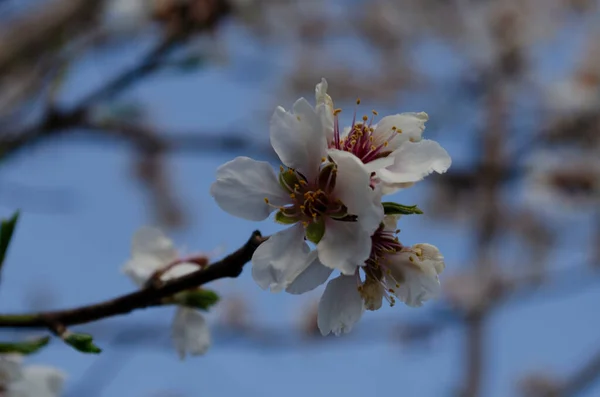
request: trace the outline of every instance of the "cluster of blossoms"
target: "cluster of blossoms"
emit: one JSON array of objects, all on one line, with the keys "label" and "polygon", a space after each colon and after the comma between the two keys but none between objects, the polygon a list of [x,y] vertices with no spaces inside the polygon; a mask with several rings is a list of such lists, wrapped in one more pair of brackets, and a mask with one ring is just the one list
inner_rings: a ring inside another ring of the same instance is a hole
[{"label": "cluster of blossoms", "polygon": [[426,113],[405,113],[384,117],[375,124],[376,112],[357,120],[356,112],[350,128],[340,128],[338,117],[341,110],[333,108],[333,99],[327,94],[327,82],[323,79],[316,87],[316,108],[303,98],[296,101],[290,112],[278,106],[271,120],[270,141],[282,164],[277,175],[270,164],[239,156],[217,169],[217,179],[211,187],[211,193],[220,207],[230,214],[253,221],[262,221],[275,211],[275,220],[290,227],[273,235],[257,249],[252,258],[252,276],[261,288],[298,294],[312,290],[327,281],[335,269],[341,274],[329,282],[319,303],[318,325],[322,334],[349,332],[365,310],[379,310],[384,298],[393,305],[397,299],[411,306],[419,306],[436,295],[439,289],[438,275],[444,268],[443,257],[436,247],[424,243],[405,248],[398,240],[396,224],[403,205],[382,202],[383,196],[411,186],[433,172],[444,173],[452,163],[449,155],[437,142],[421,139],[428,117]]},{"label": "cluster of blossoms", "polygon": [[13,397],[57,397],[62,394],[64,382],[67,376],[61,371],[52,367],[36,365],[22,366],[22,357],[19,355],[7,354],[0,356],[0,396]]}]

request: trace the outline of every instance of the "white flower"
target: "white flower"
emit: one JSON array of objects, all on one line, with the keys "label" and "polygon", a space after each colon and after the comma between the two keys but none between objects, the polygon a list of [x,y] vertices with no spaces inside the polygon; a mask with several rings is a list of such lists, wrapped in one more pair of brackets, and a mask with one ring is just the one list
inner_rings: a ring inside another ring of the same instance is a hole
[{"label": "white flower", "polygon": [[[355,323],[359,321],[364,310],[377,310],[382,307],[384,297],[393,307],[397,298],[409,306],[420,307],[424,302],[437,296],[440,291],[439,275],[445,268],[443,257],[437,248],[429,244],[417,244],[412,247],[404,247],[397,239],[396,223],[399,216],[386,216],[381,226],[372,237],[372,254],[361,269],[364,273],[364,281],[361,279],[358,268],[354,275],[341,275],[328,283],[319,304],[318,317],[318,325],[322,334],[326,335],[332,332],[336,335],[349,332]],[[289,293],[299,294],[312,290],[327,280],[332,271],[319,263],[313,255],[313,260],[304,272],[299,275],[287,289]]]},{"label": "white flower", "polygon": [[0,357],[0,389],[6,390],[6,397],[57,397],[61,395],[66,377],[65,373],[53,367],[36,365],[21,367],[22,358],[17,355],[4,355]]},{"label": "white flower", "polygon": [[[451,166],[451,159],[447,152],[435,141],[421,139],[428,116],[425,112],[415,113],[403,113],[384,117],[377,123],[373,125],[373,117],[364,116],[361,120],[356,120],[356,113],[351,127],[341,131],[338,120],[338,115],[341,110],[333,110],[333,101],[327,93],[327,81],[323,78],[321,83],[317,84],[315,91],[317,103],[333,112],[323,117],[323,124],[329,127],[326,132],[327,143],[330,148],[352,153],[362,161],[370,172],[376,172],[375,181],[380,182],[383,194],[389,194],[419,181],[433,172],[443,173]],[[378,114],[373,110],[373,116]]]},{"label": "white flower", "polygon": [[[199,262],[204,258],[180,258],[171,240],[164,235],[160,230],[148,227],[143,227],[134,234],[132,242],[132,257],[121,270],[127,275],[141,288],[156,272],[163,272],[160,276],[160,280],[164,281],[181,277],[199,269]],[[193,355],[202,355],[207,351],[211,343],[210,331],[204,317],[196,310],[186,307],[178,307],[172,325],[172,337],[175,347],[181,358],[185,358],[186,353]]]},{"label": "white flower", "polygon": [[[377,228],[383,217],[380,192],[371,187],[370,172],[357,157],[350,153],[338,150],[328,150],[326,139],[331,112],[326,102],[314,108],[302,97],[293,106],[292,111],[285,111],[281,106],[276,109],[271,121],[270,138],[273,148],[287,169],[282,166],[278,177],[269,164],[244,157],[239,157],[219,167],[216,181],[211,187],[211,193],[220,207],[231,214],[249,220],[258,221],[266,219],[273,211],[277,210],[276,221],[293,226],[272,236],[257,249],[252,259],[252,275],[261,288],[282,291],[316,259],[329,268],[350,275],[368,258],[371,250],[370,236]],[[311,254],[305,237],[316,245],[316,254]]]}]

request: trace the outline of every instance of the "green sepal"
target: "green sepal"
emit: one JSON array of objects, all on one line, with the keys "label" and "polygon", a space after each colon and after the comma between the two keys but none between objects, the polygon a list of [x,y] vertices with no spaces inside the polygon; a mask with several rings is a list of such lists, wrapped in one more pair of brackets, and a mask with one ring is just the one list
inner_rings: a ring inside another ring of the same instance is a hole
[{"label": "green sepal", "polygon": [[384,210],[385,215],[403,215],[420,214],[424,212],[415,205],[411,206],[408,206],[396,203],[389,202],[382,203]]},{"label": "green sepal", "polygon": [[180,292],[174,296],[173,303],[206,311],[211,307],[215,305],[220,299],[219,295],[215,292],[211,290],[205,289],[196,289]]},{"label": "green sepal", "polygon": [[305,229],[306,238],[314,244],[318,244],[324,235],[325,233],[325,223],[323,218],[319,218],[316,222],[312,222],[308,224],[308,225]]},{"label": "green sepal", "polygon": [[66,336],[62,339],[68,344],[77,350],[84,353],[97,354],[101,353],[103,349],[101,349],[93,343],[93,338],[91,335],[82,333],[71,333]]},{"label": "green sepal", "polygon": [[284,170],[280,172],[278,177],[279,183],[283,189],[284,189],[289,193],[293,193],[295,185],[300,185],[300,179],[298,173],[290,169],[287,170]]},{"label": "green sepal", "polygon": [[18,342],[10,343],[0,343],[0,354],[7,354],[16,353],[24,355],[27,355],[35,353],[47,345],[48,345],[51,337],[48,336],[40,338],[34,340]]},{"label": "green sepal", "polygon": [[0,269],[2,265],[13,234],[19,217],[19,211],[16,211],[10,219],[2,220],[0,228]]},{"label": "green sepal", "polygon": [[297,223],[300,219],[298,217],[294,217],[288,216],[281,210],[276,213],[274,218],[276,222],[281,223],[279,224],[289,225]]}]

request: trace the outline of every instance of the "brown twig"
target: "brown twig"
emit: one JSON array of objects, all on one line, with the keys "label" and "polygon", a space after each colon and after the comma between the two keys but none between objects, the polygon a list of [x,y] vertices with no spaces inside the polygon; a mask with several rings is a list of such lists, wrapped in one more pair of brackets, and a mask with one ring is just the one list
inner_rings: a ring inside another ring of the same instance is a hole
[{"label": "brown twig", "polygon": [[236,251],[219,261],[206,268],[166,283],[161,286],[149,286],[139,291],[106,301],[91,305],[70,309],[29,314],[0,315],[0,328],[49,328],[53,330],[59,324],[63,327],[92,322],[105,318],[129,313],[138,309],[161,305],[161,300],[182,291],[200,286],[221,278],[234,278],[240,275],[244,266],[248,262],[259,245],[268,238],[262,237],[260,231],[255,231],[246,243]]}]

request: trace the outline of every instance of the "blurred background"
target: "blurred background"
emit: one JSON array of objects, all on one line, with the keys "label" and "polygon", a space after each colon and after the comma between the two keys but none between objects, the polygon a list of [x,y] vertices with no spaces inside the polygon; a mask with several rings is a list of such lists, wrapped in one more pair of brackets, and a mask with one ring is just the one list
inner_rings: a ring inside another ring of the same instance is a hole
[{"label": "blurred background", "polygon": [[223,300],[209,315],[214,343],[206,356],[179,361],[170,339],[171,308],[150,309],[76,328],[92,334],[104,351],[100,356],[83,355],[57,341],[25,362],[57,366],[70,374],[64,397],[313,396],[386,396],[543,397],[600,396],[600,147],[600,9],[594,0],[0,0],[0,216],[23,212],[1,277],[0,310],[7,312],[60,308],[91,303],[135,290],[120,269],[129,256],[131,234],[147,223],[162,227],[184,252],[226,253],[239,247],[257,227],[266,235],[280,229],[270,220],[258,224],[234,218],[220,210],[208,194],[217,166],[240,154],[276,163],[268,141],[268,121],[276,104],[288,108],[299,95],[313,100],[315,84],[326,76],[336,107],[344,108],[343,123],[349,125],[356,98],[363,100],[357,113],[426,111],[430,117],[424,137],[440,141],[453,158],[452,168],[392,197],[405,205],[418,204],[426,214],[402,218],[400,238],[405,245],[426,242],[438,246],[446,258],[442,296],[417,310],[402,305],[366,313],[353,332],[340,338],[319,336],[316,326],[316,303],[323,289],[301,296],[265,293],[253,282],[248,267],[239,279],[211,283]]}]

